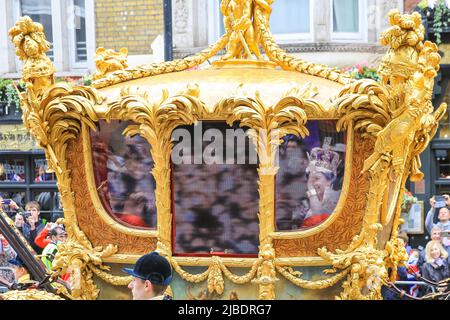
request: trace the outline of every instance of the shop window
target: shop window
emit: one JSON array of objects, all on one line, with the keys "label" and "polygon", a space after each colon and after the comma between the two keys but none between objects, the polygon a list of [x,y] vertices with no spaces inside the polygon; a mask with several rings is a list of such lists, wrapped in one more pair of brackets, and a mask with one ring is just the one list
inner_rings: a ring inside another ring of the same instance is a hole
[{"label": "shop window", "polygon": [[25,160],[20,158],[16,158],[0,158],[0,182],[21,183],[25,183]]},{"label": "shop window", "polygon": [[254,255],[258,254],[259,238],[259,229],[258,210],[259,205],[258,182],[258,162],[254,145],[247,136],[244,129],[240,129],[237,125],[232,127],[223,122],[201,122],[196,126],[189,126],[177,128],[173,133],[174,147],[172,155],[174,218],[174,253],[178,255],[194,254],[237,255]]},{"label": "shop window", "polygon": [[309,121],[307,127],[311,134],[305,139],[292,135],[284,137],[284,143],[280,146],[279,171],[276,177],[276,225],[278,231],[302,230],[314,227],[327,220],[335,208],[339,198],[343,183],[345,164],[346,141],[343,133],[336,133],[336,121]]},{"label": "shop window", "polygon": [[438,165],[438,179],[450,179],[450,150],[448,149],[437,149],[439,150],[435,150],[435,154]]},{"label": "shop window", "polygon": [[48,168],[47,160],[43,157],[41,158],[34,158],[33,160],[34,178],[34,182],[38,183],[51,182],[56,182],[56,177],[55,173],[50,172]]},{"label": "shop window", "polygon": [[130,227],[149,229],[156,228],[156,209],[155,192],[156,184],[151,171],[154,165],[151,153],[151,147],[145,139],[139,136],[125,137],[122,131],[132,123],[126,122],[112,121],[108,123],[102,119],[99,123],[99,130],[95,132],[91,131],[91,138],[95,181],[98,192],[105,209],[119,222]]}]

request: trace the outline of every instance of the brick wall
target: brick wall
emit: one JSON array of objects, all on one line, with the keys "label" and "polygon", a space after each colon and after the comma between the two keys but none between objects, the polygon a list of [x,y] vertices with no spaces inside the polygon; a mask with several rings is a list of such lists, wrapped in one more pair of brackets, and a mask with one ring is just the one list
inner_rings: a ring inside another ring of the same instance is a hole
[{"label": "brick wall", "polygon": [[409,13],[413,11],[414,9],[420,1],[421,0],[404,0],[404,9],[405,13]]},{"label": "brick wall", "polygon": [[148,54],[152,54],[151,44],[159,34],[163,35],[164,31],[163,10],[163,0],[95,0],[96,29],[96,47],[103,47],[118,50],[122,47],[127,47],[130,55]]}]

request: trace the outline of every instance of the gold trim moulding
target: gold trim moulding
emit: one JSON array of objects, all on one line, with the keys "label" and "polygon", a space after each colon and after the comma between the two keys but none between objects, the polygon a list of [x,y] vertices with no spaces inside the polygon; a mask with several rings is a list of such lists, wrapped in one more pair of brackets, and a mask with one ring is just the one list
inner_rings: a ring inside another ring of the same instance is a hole
[{"label": "gold trim moulding", "polygon": [[[280,266],[290,266],[294,267],[313,266],[330,266],[330,263],[320,257],[301,257],[297,258],[275,258],[275,265]],[[214,264],[213,257],[172,257],[180,266],[191,267],[202,266],[207,267]],[[235,258],[220,257],[221,261],[228,267],[234,267],[251,268],[254,264],[257,258]],[[133,264],[142,256],[138,255],[116,254],[103,260],[106,263]]]}]

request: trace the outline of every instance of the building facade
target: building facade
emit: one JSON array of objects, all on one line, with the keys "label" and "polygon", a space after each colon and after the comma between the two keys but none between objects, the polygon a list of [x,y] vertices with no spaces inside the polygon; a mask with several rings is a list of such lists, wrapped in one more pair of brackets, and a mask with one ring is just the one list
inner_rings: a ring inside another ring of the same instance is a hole
[{"label": "building facade", "polygon": [[[310,61],[324,63],[333,66],[344,67],[365,62],[370,65],[377,65],[378,60],[386,50],[377,44],[381,32],[388,27],[387,14],[393,8],[403,9],[404,4],[403,0],[277,0],[272,4],[271,29],[276,38],[283,48]],[[174,57],[179,58],[188,56],[213,43],[224,33],[222,17],[220,10],[220,0],[173,0],[173,29]]]}]

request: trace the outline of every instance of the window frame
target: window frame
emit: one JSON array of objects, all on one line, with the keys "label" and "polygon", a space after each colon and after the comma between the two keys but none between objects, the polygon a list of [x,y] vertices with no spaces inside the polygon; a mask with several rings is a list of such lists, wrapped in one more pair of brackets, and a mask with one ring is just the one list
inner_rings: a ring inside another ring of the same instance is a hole
[{"label": "window frame", "polygon": [[[75,30],[68,22],[64,28],[64,21],[70,18],[69,10],[73,10],[74,0],[67,1],[51,0],[53,39],[53,63],[56,69],[61,72],[76,72],[78,71],[92,69],[94,65],[93,59],[95,54],[95,32],[88,32],[88,30],[95,30],[95,5],[94,0],[85,0],[86,32],[86,40],[87,60],[76,62]],[[20,0],[11,0],[13,3],[13,9],[14,21],[17,21],[22,15]],[[23,63],[15,55],[16,67],[17,72],[22,69]]]},{"label": "window frame", "polygon": [[367,42],[368,34],[368,27],[367,23],[368,19],[367,20],[368,5],[367,0],[358,0],[359,8],[359,14],[358,18],[359,26],[359,32],[334,32],[333,4],[334,0],[329,0],[330,10],[329,23],[330,21],[330,36],[331,42],[346,42],[350,41],[355,42]]},{"label": "window frame", "polygon": [[[276,41],[280,43],[305,42],[313,41],[314,35],[314,29],[315,23],[314,17],[315,3],[313,0],[309,0],[310,27],[309,32],[305,33],[288,33],[278,34],[274,33],[273,35]],[[220,10],[220,5],[219,1],[215,0],[208,3],[208,17],[212,17],[208,19],[208,44],[213,44],[223,35],[220,32],[221,17]]]}]

